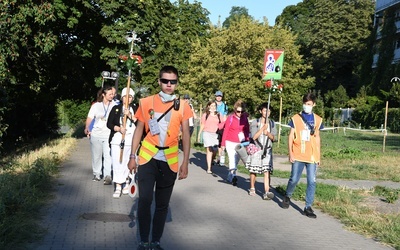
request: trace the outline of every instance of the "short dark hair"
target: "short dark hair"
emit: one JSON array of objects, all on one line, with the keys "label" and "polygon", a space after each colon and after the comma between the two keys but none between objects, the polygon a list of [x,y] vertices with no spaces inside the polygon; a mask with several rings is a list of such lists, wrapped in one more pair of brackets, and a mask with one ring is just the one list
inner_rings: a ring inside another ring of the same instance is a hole
[{"label": "short dark hair", "polygon": [[269,109],[267,108],[271,109],[271,106],[268,107],[268,103],[266,102],[262,103],[260,106],[259,104],[258,110],[261,111],[265,108],[265,109]]},{"label": "short dark hair", "polygon": [[159,78],[163,77],[162,76],[162,74],[167,73],[174,73],[177,77],[178,79],[179,77],[178,70],[173,66],[172,66],[166,65],[168,66],[163,66],[160,71],[159,74]]},{"label": "short dark hair", "polygon": [[305,103],[309,101],[312,101],[314,104],[316,101],[316,97],[314,93],[310,92],[306,94],[303,96],[303,103]]}]

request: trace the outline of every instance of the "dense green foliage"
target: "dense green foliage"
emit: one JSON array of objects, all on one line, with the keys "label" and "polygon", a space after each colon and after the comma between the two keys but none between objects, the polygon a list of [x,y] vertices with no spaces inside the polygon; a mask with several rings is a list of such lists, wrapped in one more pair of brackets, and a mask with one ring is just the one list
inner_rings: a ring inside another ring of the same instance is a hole
[{"label": "dense green foliage", "polygon": [[39,136],[57,131],[59,125],[55,106],[61,101],[69,99],[71,103],[92,102],[101,83],[100,74],[103,70],[120,71],[120,87],[126,85],[126,77],[127,71],[125,65],[119,61],[118,55],[127,55],[130,49],[126,38],[127,32],[134,30],[140,39],[133,53],[141,55],[145,59],[140,71],[133,72],[133,87],[140,96],[155,92],[157,73],[161,65],[172,64],[185,73],[192,42],[202,43],[207,35],[208,24],[207,11],[197,2],[190,4],[184,0],[173,3],[167,0],[131,1],[79,1],[75,0],[39,1],[6,0],[0,4],[0,94],[0,119],[2,123],[0,134],[8,150],[18,147],[20,143]]},{"label": "dense green foliage", "polygon": [[[281,81],[285,87],[281,95],[283,99],[283,110],[285,115],[289,115],[293,112],[298,112],[300,107],[302,94],[313,88],[313,79],[304,75],[307,68],[298,52],[298,48],[294,43],[294,37],[287,29],[271,27],[266,23],[262,23],[246,17],[242,17],[230,23],[229,28],[212,29],[206,46],[196,44],[190,58],[189,71],[182,79],[184,86],[180,87],[192,95],[196,95],[196,99],[204,105],[210,99],[214,99],[215,90],[221,90],[224,94],[224,99],[230,107],[240,98],[248,104],[248,109],[251,114],[255,113],[257,105],[268,100],[268,94],[265,89],[262,79],[262,71],[265,48],[281,48],[285,50],[284,77]],[[280,95],[276,93],[271,96],[272,107],[276,110],[274,116],[278,116]]]}]

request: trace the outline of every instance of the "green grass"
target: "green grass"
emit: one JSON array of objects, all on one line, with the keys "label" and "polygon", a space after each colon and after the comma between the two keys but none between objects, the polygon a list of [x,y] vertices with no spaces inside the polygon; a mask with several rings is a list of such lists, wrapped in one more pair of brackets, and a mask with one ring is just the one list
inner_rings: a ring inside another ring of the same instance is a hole
[{"label": "green grass", "polygon": [[[374,238],[384,243],[392,246],[396,249],[400,249],[400,238],[397,236],[400,235],[400,216],[397,214],[390,214],[380,213],[365,205],[365,200],[372,195],[377,195],[379,196],[397,193],[397,199],[400,190],[393,190],[380,187],[375,187],[375,191],[372,193],[365,190],[357,190],[347,189],[343,187],[318,183],[315,195],[315,199],[314,206],[338,219],[345,225],[348,230],[354,231],[365,236]],[[299,183],[296,188],[292,198],[294,200],[305,200],[306,183]],[[283,195],[285,194],[286,186],[277,186],[276,190]]]},{"label": "green grass", "polygon": [[[386,137],[385,152],[383,152],[383,134],[376,132],[363,132],[348,130],[345,133],[341,130],[335,134],[331,131],[321,131],[321,153],[322,151],[321,167],[318,174],[318,178],[325,179],[367,180],[375,180],[400,182],[400,168],[394,166],[399,166],[400,140],[400,135],[394,134],[390,134]],[[288,130],[283,130],[279,145],[275,142],[274,147],[274,153],[280,155],[288,155],[287,150]]]}]

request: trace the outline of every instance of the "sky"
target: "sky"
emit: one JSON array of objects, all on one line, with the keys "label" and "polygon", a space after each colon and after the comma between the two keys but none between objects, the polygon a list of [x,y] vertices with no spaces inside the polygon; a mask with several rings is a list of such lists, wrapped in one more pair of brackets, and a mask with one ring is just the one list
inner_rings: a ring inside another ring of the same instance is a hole
[{"label": "sky", "polygon": [[[228,16],[233,6],[244,7],[248,9],[248,14],[253,17],[257,20],[262,21],[264,16],[268,17],[268,22],[271,26],[275,24],[275,18],[282,13],[283,9],[287,6],[291,5],[295,5],[303,1],[297,0],[198,0],[196,1],[201,2],[203,7],[207,9],[210,13],[209,17],[213,25],[217,25],[219,14],[221,17],[221,25]],[[188,2],[194,2],[192,0]]]}]

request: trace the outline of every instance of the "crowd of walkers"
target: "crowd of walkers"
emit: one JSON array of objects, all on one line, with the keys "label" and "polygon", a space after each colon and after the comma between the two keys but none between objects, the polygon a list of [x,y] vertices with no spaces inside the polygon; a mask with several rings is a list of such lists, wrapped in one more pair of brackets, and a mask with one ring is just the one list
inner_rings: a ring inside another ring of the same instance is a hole
[{"label": "crowd of walkers", "polygon": [[[92,161],[93,181],[97,182],[104,178],[104,185],[116,185],[111,197],[116,198],[129,193],[130,173],[136,174],[136,179],[139,189],[137,215],[140,240],[138,249],[163,249],[160,244],[168,211],[169,202],[176,179],[180,180],[187,179],[190,149],[190,139],[194,130],[194,121],[197,117],[188,95],[184,95],[182,100],[174,94],[179,82],[178,70],[172,66],[165,66],[160,69],[158,79],[159,93],[140,99],[137,105],[134,100],[135,94],[131,88],[124,88],[120,95],[120,100],[116,100],[117,93],[114,87],[104,86],[98,93],[97,99],[88,112],[84,131],[90,140]],[[197,134],[197,141],[202,141],[206,152],[206,160],[204,166],[207,174],[213,174],[213,166],[226,166],[229,172],[224,180],[234,186],[238,185],[237,170],[241,159],[249,173],[249,183],[248,192],[249,196],[256,196],[255,184],[257,175],[263,175],[264,190],[261,195],[264,200],[274,199],[274,194],[270,189],[270,178],[273,173],[273,144],[277,137],[276,123],[270,118],[270,103],[261,103],[255,114],[249,114],[243,101],[238,99],[233,105],[230,113],[227,105],[223,100],[223,93],[218,90],[215,94],[215,99],[207,103],[201,116],[199,130]],[[288,153],[292,168],[285,195],[281,204],[282,208],[289,208],[291,197],[305,167],[307,175],[306,205],[303,212],[307,217],[317,218],[311,207],[313,203],[316,185],[316,173],[320,163],[320,140],[319,131],[323,128],[322,119],[311,111],[316,103],[315,95],[309,93],[303,96],[303,110],[292,117],[289,123],[290,129],[288,144]],[[184,153],[180,166],[178,157],[180,147]],[[151,205],[155,199],[155,209],[152,215]]]}]

